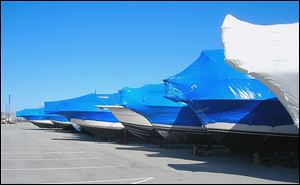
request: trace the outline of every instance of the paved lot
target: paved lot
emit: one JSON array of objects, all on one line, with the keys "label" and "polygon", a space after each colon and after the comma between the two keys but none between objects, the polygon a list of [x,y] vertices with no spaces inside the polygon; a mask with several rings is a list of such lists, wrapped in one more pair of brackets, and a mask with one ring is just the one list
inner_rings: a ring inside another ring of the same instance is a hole
[{"label": "paved lot", "polygon": [[209,157],[193,156],[191,148],[182,147],[178,148],[160,148],[153,144],[147,144],[132,142],[127,145],[118,144],[113,142],[105,142],[98,139],[92,138],[84,134],[76,134],[63,131],[45,129],[41,129],[29,123],[19,123],[14,125],[1,125],[1,183],[123,183],[225,183],[299,183],[299,169],[286,167],[282,165],[275,165],[270,167],[263,165],[255,165],[249,157],[220,153],[214,153]]}]

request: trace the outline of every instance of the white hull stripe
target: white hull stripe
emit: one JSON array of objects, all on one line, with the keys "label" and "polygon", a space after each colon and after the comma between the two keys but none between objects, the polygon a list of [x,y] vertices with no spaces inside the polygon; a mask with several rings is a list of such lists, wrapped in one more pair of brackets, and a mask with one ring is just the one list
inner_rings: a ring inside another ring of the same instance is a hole
[{"label": "white hull stripe", "polygon": [[49,120],[27,120],[33,123],[40,124],[55,125]]},{"label": "white hull stripe", "polygon": [[75,119],[71,119],[71,122],[73,122],[79,126],[84,127],[92,127],[96,128],[111,129],[124,129],[124,125],[123,127],[122,123],[118,122],[107,122],[101,121],[87,120]]},{"label": "white hull stripe", "polygon": [[178,129],[194,130],[200,130],[205,131],[206,129],[204,126],[200,127],[202,126],[196,127],[198,126],[191,126],[175,125],[169,125],[161,124],[153,123],[151,124],[155,127],[161,127],[171,129],[171,128]]},{"label": "white hull stripe", "polygon": [[227,123],[217,122],[219,123],[210,123],[206,125],[206,128],[210,131],[230,132],[237,132],[253,134],[272,135],[290,135],[299,136],[299,129],[293,125],[287,125],[272,127],[272,126],[252,125],[241,124]]},{"label": "white hull stripe", "polygon": [[62,124],[66,125],[70,125],[72,123],[68,122],[64,122],[62,121],[50,120],[54,123]]}]

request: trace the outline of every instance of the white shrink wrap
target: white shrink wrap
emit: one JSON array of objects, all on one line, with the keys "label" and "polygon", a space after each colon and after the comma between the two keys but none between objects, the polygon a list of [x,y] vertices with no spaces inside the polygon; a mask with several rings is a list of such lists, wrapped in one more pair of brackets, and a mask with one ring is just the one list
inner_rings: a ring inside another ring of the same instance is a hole
[{"label": "white shrink wrap", "polygon": [[274,93],[290,114],[294,122],[295,126],[299,127],[299,23],[270,25],[258,25],[252,24],[239,20],[231,15],[227,15],[221,27],[222,35],[222,41],[224,49],[225,59],[227,63],[236,69],[248,74],[259,80],[263,83]]}]

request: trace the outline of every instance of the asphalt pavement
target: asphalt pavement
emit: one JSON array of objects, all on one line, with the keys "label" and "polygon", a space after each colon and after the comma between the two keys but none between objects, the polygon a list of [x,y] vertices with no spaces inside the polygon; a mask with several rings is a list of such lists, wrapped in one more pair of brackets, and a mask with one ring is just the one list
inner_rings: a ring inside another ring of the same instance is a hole
[{"label": "asphalt pavement", "polygon": [[131,141],[127,144],[120,144],[113,141],[104,141],[85,134],[72,133],[68,131],[57,129],[41,129],[27,122],[7,125],[1,125],[1,183],[73,183],[119,183],[123,184],[156,183],[231,183],[299,183],[299,168],[287,167],[280,164],[269,165],[255,164],[250,156],[241,155],[223,152],[215,152],[207,157],[203,157],[192,154],[192,148],[188,146],[161,148],[157,145],[135,141]]}]

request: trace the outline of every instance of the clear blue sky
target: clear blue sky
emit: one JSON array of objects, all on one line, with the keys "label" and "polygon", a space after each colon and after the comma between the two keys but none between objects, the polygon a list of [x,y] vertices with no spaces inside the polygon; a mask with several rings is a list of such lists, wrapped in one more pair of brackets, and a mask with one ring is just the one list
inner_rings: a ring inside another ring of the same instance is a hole
[{"label": "clear blue sky", "polygon": [[181,71],[197,59],[203,49],[222,49],[220,27],[226,14],[231,14],[242,20],[257,24],[270,24],[299,22],[299,2],[1,2],[1,111],[5,111],[8,100],[8,94],[12,94],[12,111],[28,108],[42,107],[44,101],[58,100],[75,97],[94,92],[101,93],[113,93],[125,86],[136,87],[149,83],[162,83],[162,79]]}]

